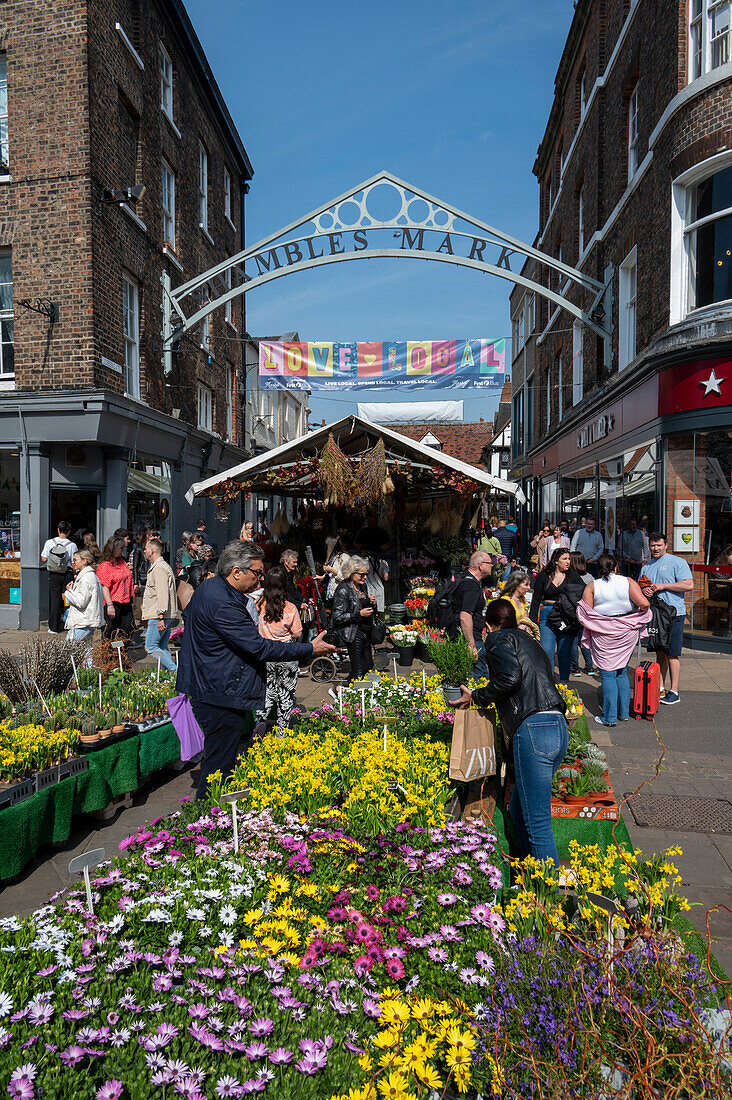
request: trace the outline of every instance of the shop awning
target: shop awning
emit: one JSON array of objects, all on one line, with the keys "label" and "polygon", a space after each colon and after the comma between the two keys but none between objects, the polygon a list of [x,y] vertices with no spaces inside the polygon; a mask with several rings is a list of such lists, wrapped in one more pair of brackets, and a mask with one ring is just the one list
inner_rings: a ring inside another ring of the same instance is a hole
[{"label": "shop awning", "polygon": [[427,472],[433,467],[459,475],[475,483],[475,489],[493,489],[513,495],[522,492],[517,483],[498,478],[486,471],[411,439],[383,425],[377,425],[353,414],[202,481],[193,483],[185,495],[190,504],[196,496],[215,496],[217,488],[226,483],[241,482],[248,492],[258,492],[286,496],[314,496],[312,476],[303,475],[300,469],[294,470],[291,479],[287,477],[288,465],[297,466],[319,456],[331,433],[342,452],[350,459],[358,459],[382,439],[388,460],[398,472],[400,463],[408,463]]}]

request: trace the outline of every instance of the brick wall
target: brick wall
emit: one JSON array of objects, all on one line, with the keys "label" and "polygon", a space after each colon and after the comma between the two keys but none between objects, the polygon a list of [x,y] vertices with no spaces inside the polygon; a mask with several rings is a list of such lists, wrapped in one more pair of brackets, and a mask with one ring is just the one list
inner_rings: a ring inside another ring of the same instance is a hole
[{"label": "brick wall", "polygon": [[[563,261],[578,265],[578,191],[582,189],[585,243],[602,228],[623,198],[628,184],[628,101],[633,88],[638,85],[639,165],[648,154],[651,135],[670,101],[687,86],[687,0],[641,0],[623,38],[616,62],[605,74],[604,87],[596,89],[570,159],[566,161],[561,192],[550,215],[546,200],[548,178],[557,179],[559,147],[566,154],[579,126],[578,81],[586,71],[588,95],[596,77],[602,74],[622,33],[630,5],[619,0],[580,0],[576,7],[557,78],[555,98],[534,168],[542,197],[541,235],[538,247],[556,257],[561,241]],[[612,386],[618,378],[619,287],[618,269],[633,247],[637,247],[638,283],[636,314],[636,351],[637,357],[668,330],[670,321],[670,265],[672,181],[684,170],[719,151],[732,148],[732,98],[729,80],[697,95],[673,114],[653,146],[651,162],[602,240],[594,245],[582,264],[583,271],[601,281],[606,265],[613,263],[613,372],[605,371],[601,345],[590,330],[584,332],[584,402],[592,398],[599,386]],[[559,381],[554,377],[550,394],[542,383],[549,365],[562,353],[562,409],[571,408],[572,316],[562,311],[538,350],[535,425],[546,425],[546,401],[552,405],[552,436],[562,429],[559,417]],[[592,296],[572,289],[568,297],[587,310]],[[538,332],[545,327],[553,308],[544,303],[538,313]]]},{"label": "brick wall", "polygon": [[[122,278],[125,272],[140,285],[140,397],[166,414],[179,407],[182,420],[196,423],[198,381],[214,390],[214,430],[225,435],[227,365],[234,372],[234,440],[239,437],[238,385],[243,363],[239,335],[244,330],[241,299],[233,303],[234,328],[225,321],[223,309],[210,316],[210,353],[199,350],[200,334],[186,336],[167,380],[161,366],[161,273],[167,265],[174,286],[241,250],[240,182],[244,169],[170,4],[132,0],[59,0],[51,5],[32,0],[11,0],[0,7],[0,42],[7,51],[11,184],[0,184],[0,247],[12,246],[15,298],[44,296],[60,303],[61,322],[51,330],[44,318],[16,309],[16,389],[100,388],[123,392],[123,376],[101,362],[123,363]],[[163,156],[176,173],[176,257],[182,272],[163,253],[161,168]],[[174,127],[160,108],[158,43],[162,41],[173,62]],[[102,191],[144,184],[147,192],[135,212],[144,227],[118,206],[102,203]],[[198,141],[208,151],[209,237],[198,227]],[[231,224],[224,214],[224,167],[231,176]],[[119,22],[145,65],[142,71],[114,26]]]}]

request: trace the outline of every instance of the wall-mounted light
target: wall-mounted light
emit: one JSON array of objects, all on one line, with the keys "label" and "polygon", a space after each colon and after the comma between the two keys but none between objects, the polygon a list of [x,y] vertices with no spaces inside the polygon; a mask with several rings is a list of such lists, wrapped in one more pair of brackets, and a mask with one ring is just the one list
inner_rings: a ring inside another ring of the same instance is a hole
[{"label": "wall-mounted light", "polygon": [[146,185],[138,185],[121,189],[105,189],[102,191],[101,202],[105,204],[114,205],[120,205],[127,204],[134,207],[141,202],[146,192]]}]

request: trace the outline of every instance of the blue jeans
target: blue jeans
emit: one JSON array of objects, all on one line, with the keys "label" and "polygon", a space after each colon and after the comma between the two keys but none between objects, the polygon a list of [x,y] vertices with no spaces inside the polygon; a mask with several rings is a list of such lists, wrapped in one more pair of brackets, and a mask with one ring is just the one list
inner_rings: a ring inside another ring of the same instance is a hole
[{"label": "blue jeans", "polygon": [[168,649],[168,640],[171,629],[175,622],[175,619],[166,619],[164,633],[159,633],[157,620],[149,619],[147,629],[145,643],[146,652],[150,655],[159,659],[162,666],[166,669],[173,672],[177,670],[175,662]]},{"label": "blue jeans", "polygon": [[602,717],[604,722],[614,724],[619,720],[629,719],[630,699],[630,685],[626,666],[622,670],[612,671],[600,670],[603,698],[603,706]]},{"label": "blue jeans", "polygon": [[548,618],[553,606],[552,604],[543,604],[540,609],[539,616],[540,642],[553,665],[555,648],[557,652],[557,659],[559,670],[559,682],[564,683],[569,682],[571,667],[573,636],[565,633],[558,633],[548,624]]},{"label": "blue jeans", "polygon": [[550,858],[558,865],[558,854],[552,830],[551,809],[551,782],[566,753],[568,742],[568,727],[564,716],[557,712],[545,712],[529,716],[515,731],[513,739],[513,755],[516,783],[509,807],[509,812],[515,826],[522,857],[530,854],[539,860]]},{"label": "blue jeans", "polygon": [[68,640],[73,642],[84,641],[88,641],[87,654],[83,662],[83,667],[91,667],[92,659],[92,647],[91,640],[97,627],[74,627],[68,633]]},{"label": "blue jeans", "polygon": [[589,648],[580,645],[580,634],[573,636],[573,641],[571,657],[571,670],[579,669],[579,653],[581,649],[586,671],[593,671],[593,662],[591,652]]},{"label": "blue jeans", "polygon": [[477,649],[478,655],[475,662],[473,673],[476,679],[484,678],[489,679],[489,675],[486,660],[486,655],[485,644],[482,639],[477,645]]}]

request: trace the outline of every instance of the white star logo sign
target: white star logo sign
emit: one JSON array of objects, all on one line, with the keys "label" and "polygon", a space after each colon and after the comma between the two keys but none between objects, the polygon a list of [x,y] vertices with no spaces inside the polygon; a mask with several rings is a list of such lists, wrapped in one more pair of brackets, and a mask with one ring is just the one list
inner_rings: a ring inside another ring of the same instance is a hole
[{"label": "white star logo sign", "polygon": [[707,396],[711,393],[715,393],[721,396],[721,385],[725,380],[725,378],[718,378],[713,368],[709,376],[706,380],[700,380],[698,384],[705,387],[703,396]]}]

